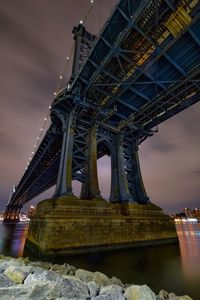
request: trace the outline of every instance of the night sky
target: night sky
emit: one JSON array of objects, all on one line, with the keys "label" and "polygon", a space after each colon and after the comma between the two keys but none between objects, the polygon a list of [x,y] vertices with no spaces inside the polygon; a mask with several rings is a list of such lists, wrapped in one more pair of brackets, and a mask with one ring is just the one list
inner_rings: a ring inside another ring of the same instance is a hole
[{"label": "night sky", "polygon": [[[0,87],[0,176],[0,210],[3,210],[7,202],[13,184],[17,184],[23,174],[50,105],[53,98],[53,94],[59,78],[63,71],[64,65],[73,43],[72,29],[87,12],[90,6],[90,0],[85,0],[0,0]],[[152,202],[161,206],[164,210],[169,212],[178,211],[185,207],[200,207],[200,131],[199,127],[200,113],[200,102],[192,107],[165,122],[159,126],[159,132],[142,144],[139,151],[143,177],[147,192]],[[94,34],[98,32],[106,17],[110,13],[114,0],[96,0],[95,7],[86,24],[87,29]],[[101,160],[98,164],[101,191],[104,197],[108,197],[110,182],[110,163],[108,158]],[[76,193],[80,188],[80,184],[74,183]],[[71,73],[69,67],[64,83]],[[37,198],[43,199],[44,195]]]}]

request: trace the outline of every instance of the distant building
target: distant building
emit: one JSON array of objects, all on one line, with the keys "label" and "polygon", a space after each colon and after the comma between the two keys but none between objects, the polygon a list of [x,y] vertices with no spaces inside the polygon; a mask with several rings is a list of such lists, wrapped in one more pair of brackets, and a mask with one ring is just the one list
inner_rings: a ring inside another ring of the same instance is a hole
[{"label": "distant building", "polygon": [[184,208],[183,211],[172,215],[172,216],[174,219],[177,218],[196,218],[200,220],[200,208],[191,209],[189,208]]}]

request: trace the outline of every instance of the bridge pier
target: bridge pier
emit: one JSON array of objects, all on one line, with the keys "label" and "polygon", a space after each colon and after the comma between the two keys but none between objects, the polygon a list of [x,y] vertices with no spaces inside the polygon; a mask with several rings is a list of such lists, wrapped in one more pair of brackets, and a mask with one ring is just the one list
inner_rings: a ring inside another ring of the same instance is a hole
[{"label": "bridge pier", "polygon": [[138,246],[143,246],[177,242],[176,230],[173,220],[168,216],[164,214],[160,208],[153,205],[143,205],[131,203],[109,203],[101,199],[87,200],[73,199],[68,196],[64,196],[57,199],[50,199],[40,202],[37,207],[36,213],[32,218],[29,226],[26,243],[26,247],[37,256],[48,258],[63,257],[68,254],[80,253],[110,249],[128,248]]},{"label": "bridge pier", "polygon": [[20,221],[20,213],[22,206],[14,205],[12,205],[8,204],[4,213],[4,218],[3,222],[12,222],[16,223]]},{"label": "bridge pier", "polygon": [[[95,125],[87,129],[82,139],[84,143],[85,159],[85,167],[83,159],[82,167],[84,167],[85,179],[82,185],[81,199],[74,197],[72,193],[72,156],[74,140],[74,130],[72,124],[72,114],[65,116],[63,123],[64,132],[58,179],[56,189],[56,193],[53,199],[49,199],[42,201],[38,204],[35,216],[31,219],[26,242],[26,247],[37,256],[46,257],[55,257],[78,252],[96,251],[142,245],[149,245],[176,242],[177,238],[173,220],[168,216],[164,214],[160,208],[148,202],[148,198],[145,193],[140,171],[137,150],[132,143],[126,144],[122,136],[118,134],[109,135],[100,137],[99,132],[97,137],[97,129]],[[110,150],[112,171],[110,203],[101,198],[99,187],[97,169],[97,141],[104,142],[103,148],[107,145]]]}]

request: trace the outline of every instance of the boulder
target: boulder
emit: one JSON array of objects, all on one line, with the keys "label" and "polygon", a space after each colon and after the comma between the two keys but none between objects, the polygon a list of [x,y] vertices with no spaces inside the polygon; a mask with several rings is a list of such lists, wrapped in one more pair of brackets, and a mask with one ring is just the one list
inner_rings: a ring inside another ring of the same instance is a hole
[{"label": "boulder", "polygon": [[37,273],[29,274],[24,281],[24,284],[27,285],[34,284],[47,281],[57,283],[59,286],[61,296],[66,297],[81,297],[81,298],[85,297],[85,298],[89,296],[89,291],[87,285],[82,281],[75,277],[71,276],[65,276],[67,275],[60,276],[59,274],[52,271],[44,271],[41,273]]},{"label": "boulder", "polygon": [[8,287],[13,285],[16,284],[12,281],[5,275],[1,273],[0,276],[0,287]]},{"label": "boulder", "polygon": [[3,261],[0,261],[0,273],[3,273],[7,267],[8,268],[9,266],[18,267],[23,266],[26,264],[22,261],[17,259],[9,258],[11,259],[7,259]]},{"label": "boulder", "polygon": [[171,299],[177,296],[176,295],[176,294],[172,292],[168,293],[168,298]]},{"label": "boulder", "polygon": [[124,285],[121,280],[114,276],[110,278],[110,280],[111,284],[118,285],[123,287]]},{"label": "boulder", "polygon": [[30,299],[35,300],[54,299],[60,297],[60,293],[59,286],[57,283],[46,281],[48,282],[44,282],[30,285],[26,285],[20,284],[5,288],[0,288],[0,299],[6,299],[7,296],[8,298],[7,299],[12,299],[13,295],[15,300],[19,299],[22,300],[28,300]]},{"label": "boulder", "polygon": [[47,270],[51,269],[52,265],[52,263],[48,262],[34,261],[35,262],[30,262],[31,266],[39,267],[44,269]]},{"label": "boulder", "polygon": [[[59,275],[51,271],[47,271],[40,268],[37,268],[33,270],[33,273],[28,275],[24,281],[24,284],[30,284],[40,282],[53,281],[57,281],[59,276]],[[42,270],[42,272],[37,272],[40,270]]]},{"label": "boulder", "polygon": [[119,292],[123,292],[123,291],[122,287],[121,287],[117,285],[109,285],[107,286],[102,286],[100,289],[99,295],[107,294],[111,293],[110,294]]},{"label": "boulder", "polygon": [[171,298],[167,298],[167,299],[174,300],[194,300],[192,298],[187,295],[182,295],[184,296],[173,296],[175,297],[172,296]]},{"label": "boulder", "polygon": [[31,285],[32,287],[28,294],[28,299],[35,300],[54,299],[61,296],[60,288],[59,284],[57,282],[47,281],[45,282],[38,283]]},{"label": "boulder", "polygon": [[94,278],[95,274],[92,272],[81,269],[77,269],[75,273],[75,277],[76,277],[85,282],[89,282],[94,280]]},{"label": "boulder", "polygon": [[94,278],[93,280],[98,284],[101,286],[110,285],[111,283],[110,279],[104,274],[100,272],[95,272],[94,274]]},{"label": "boulder", "polygon": [[29,266],[8,266],[4,272],[4,273],[10,280],[16,283],[23,283],[24,280],[27,276],[32,271],[33,267]]},{"label": "boulder", "polygon": [[91,298],[91,300],[126,300],[126,298],[124,296],[122,292],[112,292],[114,293],[109,293],[101,295],[94,297]]},{"label": "boulder", "polygon": [[162,289],[159,293],[159,297],[162,299],[168,299],[168,297],[169,293],[167,291],[163,290]]},{"label": "boulder", "polygon": [[128,300],[156,300],[156,296],[154,292],[146,285],[138,286],[140,285],[133,285],[129,287],[128,287],[125,292],[124,295]]},{"label": "boulder", "polygon": [[19,300],[17,299],[22,300],[28,300],[28,299],[23,297],[23,299],[21,298],[22,299],[18,298],[17,298],[14,296],[9,296],[5,295],[1,297],[1,300]]},{"label": "boulder", "polygon": [[96,282],[92,281],[91,281],[87,283],[87,286],[89,291],[90,297],[94,297],[98,295],[99,295],[100,287]]},{"label": "boulder", "polygon": [[76,268],[68,264],[58,265],[60,264],[54,264],[51,266],[51,270],[55,272],[59,272],[57,273],[64,275],[70,274],[68,275],[74,275],[76,270]]},{"label": "boulder", "polygon": [[89,297],[89,290],[86,283],[77,278],[70,276],[66,276],[63,278],[64,277],[59,277],[57,280],[58,283],[60,287],[61,296],[64,297],[68,297],[69,299],[73,298],[84,299]]}]

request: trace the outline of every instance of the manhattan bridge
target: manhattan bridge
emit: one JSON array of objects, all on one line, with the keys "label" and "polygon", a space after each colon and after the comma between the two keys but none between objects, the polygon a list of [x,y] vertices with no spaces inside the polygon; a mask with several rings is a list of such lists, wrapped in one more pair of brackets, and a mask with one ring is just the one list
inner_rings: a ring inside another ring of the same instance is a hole
[{"label": "manhattan bridge", "polygon": [[72,181],[77,180],[81,182],[82,186],[80,198],[86,200],[101,198],[98,181],[97,170],[97,160],[106,155],[111,156],[111,185],[109,202],[114,203],[120,203],[129,202],[141,204],[146,204],[150,203],[143,184],[138,157],[138,147],[147,138],[153,135],[157,130],[157,125],[170,118],[200,100],[200,4],[198,0],[119,0],[116,4],[110,16],[97,36],[91,35],[81,23],[73,29],[75,43],[73,65],[70,79],[64,88],[55,95],[51,108],[51,123],[28,167],[12,195],[5,211],[5,220],[11,218],[18,219],[20,211],[23,205],[52,186],[56,185],[54,197],[65,195],[72,195]]}]

